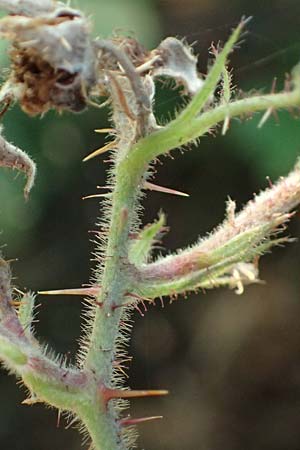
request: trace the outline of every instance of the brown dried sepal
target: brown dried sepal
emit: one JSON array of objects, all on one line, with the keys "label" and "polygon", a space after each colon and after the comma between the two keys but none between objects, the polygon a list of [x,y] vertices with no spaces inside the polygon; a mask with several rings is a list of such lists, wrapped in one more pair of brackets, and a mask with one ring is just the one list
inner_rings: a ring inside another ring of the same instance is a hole
[{"label": "brown dried sepal", "polygon": [[27,114],[34,115],[46,112],[51,108],[76,112],[82,111],[87,106],[89,93],[96,83],[95,53],[90,35],[89,23],[79,12],[70,8],[58,8],[46,17],[7,16],[0,20],[0,35],[10,40],[12,45],[10,54],[12,65],[12,70],[9,81],[14,98],[20,102],[20,106]]},{"label": "brown dried sepal", "polygon": [[[32,116],[44,113],[53,108],[60,110],[64,109],[67,105],[67,101],[58,101],[61,88],[56,84],[59,83],[64,86],[72,84],[76,78],[76,74],[72,74],[62,69],[55,71],[53,67],[45,60],[32,48],[22,49],[15,46],[10,53],[12,64],[12,84],[21,85],[19,96],[20,105],[24,112]],[[83,109],[87,103],[80,85],[69,100],[69,108],[77,110]]]}]

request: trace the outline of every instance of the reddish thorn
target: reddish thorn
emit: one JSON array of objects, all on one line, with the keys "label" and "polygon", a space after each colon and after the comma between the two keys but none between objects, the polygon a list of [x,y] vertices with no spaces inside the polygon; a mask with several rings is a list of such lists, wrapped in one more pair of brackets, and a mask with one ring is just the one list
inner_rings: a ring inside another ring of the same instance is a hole
[{"label": "reddish thorn", "polygon": [[121,419],[119,423],[120,423],[121,426],[130,426],[145,422],[154,420],[161,419],[164,417],[162,416],[148,416],[150,417],[132,418]]},{"label": "reddish thorn", "polygon": [[112,399],[119,398],[123,399],[136,398],[151,397],[168,395],[166,394],[170,393],[166,390],[132,390],[112,389],[108,388],[102,385],[99,390],[101,396],[105,404]]}]

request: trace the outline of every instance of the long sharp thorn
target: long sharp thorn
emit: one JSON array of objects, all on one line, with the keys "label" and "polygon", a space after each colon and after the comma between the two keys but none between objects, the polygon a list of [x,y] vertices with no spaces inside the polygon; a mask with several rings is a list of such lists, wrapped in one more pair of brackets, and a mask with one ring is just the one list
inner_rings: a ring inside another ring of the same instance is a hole
[{"label": "long sharp thorn", "polygon": [[43,295],[71,295],[86,296],[84,295],[91,296],[95,296],[99,294],[100,290],[100,288],[92,287],[89,287],[85,288],[65,289],[60,290],[40,291],[39,290],[38,294]]},{"label": "long sharp thorn", "polygon": [[175,195],[186,197],[189,197],[189,194],[179,191],[169,188],[160,186],[149,182],[145,182],[144,184],[144,188],[154,191],[170,194]]},{"label": "long sharp thorn", "polygon": [[120,423],[121,426],[130,426],[154,420],[162,419],[164,417],[162,416],[148,416],[150,417],[133,418],[129,418],[121,419],[119,423]]},{"label": "long sharp thorn", "polygon": [[83,159],[83,162],[85,162],[97,156],[102,154],[115,147],[116,145],[115,141],[111,142],[110,142],[102,147],[98,149],[97,149],[88,155]]},{"label": "long sharp thorn", "polygon": [[100,390],[102,398],[106,404],[109,400],[116,398],[126,399],[133,398],[151,397],[156,396],[161,396],[168,395],[169,391],[165,390],[129,390],[115,389],[111,389],[106,387],[102,387]]}]

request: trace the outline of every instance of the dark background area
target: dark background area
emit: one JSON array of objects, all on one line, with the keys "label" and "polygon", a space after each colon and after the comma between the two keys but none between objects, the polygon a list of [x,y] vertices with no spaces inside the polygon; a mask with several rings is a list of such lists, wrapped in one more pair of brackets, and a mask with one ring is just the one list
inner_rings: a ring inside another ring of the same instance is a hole
[{"label": "dark background area", "polygon": [[[295,243],[262,258],[261,277],[267,283],[248,287],[242,298],[224,289],[191,296],[168,305],[151,307],[144,318],[136,317],[130,353],[135,357],[128,373],[131,388],[166,388],[171,391],[167,398],[132,402],[131,416],[164,415],[163,421],[140,426],[139,448],[150,450],[235,450],[300,450],[300,348],[299,243]],[[43,118],[29,118],[16,106],[7,113],[3,121],[6,137],[32,155],[38,166],[37,180],[28,203],[24,203],[22,194],[23,178],[9,171],[0,170],[0,244],[6,259],[18,259],[12,264],[16,285],[21,289],[39,290],[78,287],[89,280],[91,270],[90,253],[93,249],[88,231],[94,229],[99,210],[98,199],[82,201],[81,196],[96,192],[96,185],[104,185],[107,166],[101,157],[82,164],[83,156],[103,144],[102,136],[94,133],[93,129],[108,126],[106,110],[91,109],[80,115],[49,113]],[[185,37],[199,55],[199,71],[206,72],[211,42],[225,41],[242,15],[253,17],[240,48],[231,57],[235,85],[246,92],[252,89],[270,90],[273,78],[277,76],[279,89],[283,84],[285,76],[300,59],[300,4],[298,0],[273,1],[167,0],[78,1],[74,4],[91,14],[96,35],[107,36],[115,29],[133,32],[149,49],[157,46],[161,39],[169,35]],[[205,137],[198,148],[194,147],[183,154],[174,150],[175,159],[165,158],[163,166],[158,166],[157,183],[187,192],[190,198],[179,198],[151,192],[145,201],[145,224],[154,219],[160,209],[166,212],[170,229],[163,242],[166,249],[172,250],[191,243],[214,228],[222,219],[227,195],[237,201],[239,208],[255,193],[267,186],[266,175],[275,180],[291,168],[300,152],[300,121],[289,113],[282,112],[277,123],[273,118],[260,130],[256,129],[260,115],[246,122],[233,121],[227,136]],[[15,450],[81,449],[81,438],[74,429],[66,430],[64,421],[56,428],[56,412],[39,405],[30,407],[21,405],[26,392],[16,387],[14,378],[2,371],[0,379],[0,447]],[[66,354],[73,360],[80,331],[80,298],[38,297],[39,309],[38,336],[57,351]],[[157,113],[163,122],[174,113],[177,92],[160,89],[156,102]],[[289,228],[289,235],[300,237],[300,217],[296,214]],[[1,67],[5,67],[5,47]]]}]

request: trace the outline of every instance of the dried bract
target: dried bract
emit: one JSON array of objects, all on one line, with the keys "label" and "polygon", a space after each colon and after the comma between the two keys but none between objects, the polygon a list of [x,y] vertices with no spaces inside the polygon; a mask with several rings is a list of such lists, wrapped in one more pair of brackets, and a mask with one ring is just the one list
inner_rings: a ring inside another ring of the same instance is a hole
[{"label": "dried bract", "polygon": [[190,47],[174,37],[168,37],[159,45],[157,49],[153,51],[154,54],[158,54],[160,57],[152,72],[155,77],[162,76],[167,76],[173,78],[178,84],[183,86],[185,90],[185,93],[193,95],[201,89],[203,85],[203,81],[199,76],[197,69],[197,58],[193,55]]},{"label": "dried bract", "polygon": [[12,64],[12,70],[9,80],[10,87],[14,98],[19,101],[22,108],[26,113],[33,115],[45,112],[51,108],[55,108],[59,110],[67,109],[76,112],[83,110],[86,105],[88,93],[96,81],[94,48],[89,33],[89,25],[86,18],[79,12],[70,8],[62,7],[40,17],[13,16],[5,17],[0,22],[0,34],[10,40],[12,44],[10,53]]}]

